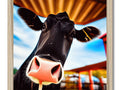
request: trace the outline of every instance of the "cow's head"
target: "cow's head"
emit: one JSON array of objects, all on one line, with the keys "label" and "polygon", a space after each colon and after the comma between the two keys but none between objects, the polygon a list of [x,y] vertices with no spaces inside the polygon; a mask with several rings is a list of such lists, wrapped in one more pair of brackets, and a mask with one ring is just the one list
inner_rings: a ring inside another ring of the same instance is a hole
[{"label": "cow's head", "polygon": [[48,85],[48,82],[57,83],[61,81],[63,74],[63,68],[62,68],[68,55],[68,53],[70,49],[73,38],[75,38],[80,41],[82,42],[86,42],[89,41],[98,35],[99,35],[99,30],[96,28],[91,26],[83,28],[82,30],[76,30],[74,27],[74,22],[70,20],[66,12],[60,13],[56,15],[51,14],[49,15],[44,23],[41,22],[36,14],[29,10],[24,8],[20,8],[18,12],[21,17],[26,23],[29,27],[36,31],[41,30],[41,34],[38,42],[36,51],[34,56],[30,62],[28,66],[26,71],[26,75],[33,81],[37,83],[41,82],[45,82],[43,83],[44,85],[46,81]]}]

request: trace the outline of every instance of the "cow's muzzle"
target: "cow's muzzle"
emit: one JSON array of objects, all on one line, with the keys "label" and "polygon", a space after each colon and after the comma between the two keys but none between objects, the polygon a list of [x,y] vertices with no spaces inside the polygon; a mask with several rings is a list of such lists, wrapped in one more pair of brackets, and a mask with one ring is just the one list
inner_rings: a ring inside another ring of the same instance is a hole
[{"label": "cow's muzzle", "polygon": [[64,73],[63,70],[62,66],[60,62],[55,62],[44,58],[40,58],[37,56],[33,57],[33,58],[30,62],[27,68],[26,73],[26,74],[33,82],[38,83],[42,82],[42,84],[47,85],[53,83],[57,84],[58,83],[60,82],[62,78]]}]

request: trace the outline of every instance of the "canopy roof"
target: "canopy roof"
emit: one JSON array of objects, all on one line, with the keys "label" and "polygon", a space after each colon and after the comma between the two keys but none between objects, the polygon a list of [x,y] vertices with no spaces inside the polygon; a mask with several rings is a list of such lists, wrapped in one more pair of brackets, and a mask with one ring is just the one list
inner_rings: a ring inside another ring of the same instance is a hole
[{"label": "canopy roof", "polygon": [[82,25],[95,21],[104,17],[106,17],[106,0],[14,0],[14,4],[18,6],[26,8],[32,11],[38,15],[43,17],[47,17],[50,14],[55,14],[66,11],[68,14],[71,20],[73,20],[75,24],[80,24]]},{"label": "canopy roof", "polygon": [[102,69],[106,69],[106,61],[102,61],[104,62],[97,63],[95,64],[89,65],[82,67],[69,70],[64,70],[67,71],[79,72],[92,70]]}]

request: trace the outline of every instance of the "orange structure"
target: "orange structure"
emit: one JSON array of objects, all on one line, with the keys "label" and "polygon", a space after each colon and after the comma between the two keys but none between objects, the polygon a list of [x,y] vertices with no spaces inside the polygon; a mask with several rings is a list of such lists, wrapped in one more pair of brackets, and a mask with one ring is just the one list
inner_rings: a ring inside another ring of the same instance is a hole
[{"label": "orange structure", "polygon": [[92,79],[92,70],[87,71],[89,72],[89,76],[90,86],[90,90],[94,90],[93,85],[94,83]]},{"label": "orange structure", "polygon": [[[93,85],[92,74],[92,70],[102,69],[106,69],[106,65],[107,65],[106,61],[98,63],[95,64],[89,65],[88,65],[84,67],[76,68],[77,69],[65,70],[67,71],[71,71],[79,73],[79,83],[78,87],[79,85],[79,90],[82,90],[82,84],[80,76],[80,73],[84,71],[88,71],[89,75],[90,86],[90,90],[94,90]],[[101,39],[102,39],[104,44],[105,52],[107,55],[107,51],[106,48],[107,50],[106,44],[107,38],[106,37],[106,33],[102,35],[98,38]],[[104,87],[103,82],[101,77],[100,79],[100,84],[102,88],[102,90],[104,90]]]},{"label": "orange structure", "polygon": [[68,14],[71,20],[74,21],[75,24],[79,24],[84,25],[89,23],[95,21],[104,17],[106,17],[106,0],[14,0],[14,4],[18,6],[26,8],[32,11],[38,15],[43,17],[47,17],[50,14],[55,14],[66,11]]},{"label": "orange structure", "polygon": [[103,82],[101,77],[100,79],[100,84],[102,88],[102,90],[104,90],[104,87]]},{"label": "orange structure", "polygon": [[[106,69],[106,61],[104,61],[102,62],[90,65],[88,65],[84,67],[76,68],[77,69],[65,70],[67,71],[71,71],[79,73],[79,83],[78,87],[79,85],[79,90],[82,90],[82,84],[81,80],[80,75],[81,72],[88,71],[89,75],[90,86],[90,90],[94,90],[93,85],[92,74],[92,70],[105,69]],[[101,87],[103,87],[103,83],[101,79],[100,81]],[[103,89],[102,88],[102,90],[103,90]]]},{"label": "orange structure", "polygon": [[106,55],[107,53],[107,46],[106,48],[107,41],[107,37],[106,39],[107,34],[106,33],[102,35],[99,37],[99,38],[103,40],[105,51]]},{"label": "orange structure", "polygon": [[79,72],[79,77],[78,84],[79,90],[82,90],[82,84],[80,74],[82,72]]}]

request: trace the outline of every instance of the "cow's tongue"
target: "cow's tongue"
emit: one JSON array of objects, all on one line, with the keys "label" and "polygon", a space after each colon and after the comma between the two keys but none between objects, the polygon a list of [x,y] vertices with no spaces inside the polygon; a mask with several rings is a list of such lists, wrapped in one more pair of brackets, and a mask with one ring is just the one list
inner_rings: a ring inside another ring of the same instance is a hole
[{"label": "cow's tongue", "polygon": [[39,81],[39,89],[37,90],[42,90],[42,83],[43,82]]}]

